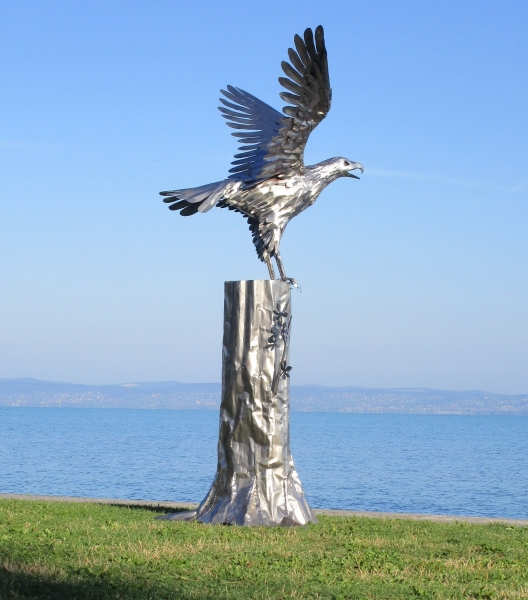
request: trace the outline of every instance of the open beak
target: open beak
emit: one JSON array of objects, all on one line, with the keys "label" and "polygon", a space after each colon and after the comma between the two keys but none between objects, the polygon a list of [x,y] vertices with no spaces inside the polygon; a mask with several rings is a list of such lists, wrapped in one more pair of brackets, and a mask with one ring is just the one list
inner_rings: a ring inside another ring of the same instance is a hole
[{"label": "open beak", "polygon": [[[353,171],[358,169],[362,171],[360,172],[363,173],[364,169],[362,164],[358,163],[351,163],[351,167],[350,167],[349,171]],[[360,178],[350,172],[345,175],[352,178],[360,179]]]}]

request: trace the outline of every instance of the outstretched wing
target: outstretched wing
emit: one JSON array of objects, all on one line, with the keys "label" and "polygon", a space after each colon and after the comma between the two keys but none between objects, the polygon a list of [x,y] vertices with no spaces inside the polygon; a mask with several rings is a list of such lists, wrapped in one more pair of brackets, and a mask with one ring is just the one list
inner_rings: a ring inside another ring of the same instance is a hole
[{"label": "outstretched wing", "polygon": [[228,86],[227,91],[220,90],[225,97],[220,99],[224,106],[219,107],[229,126],[240,131],[231,134],[240,139],[241,145],[230,170],[230,179],[244,182],[247,186],[272,177],[286,178],[304,173],[304,149],[310,133],[324,118],[330,109],[331,93],[323,28],[318,26],[314,35],[311,29],[305,29],[304,39],[297,35],[294,39],[296,50],[289,49],[288,53],[291,64],[283,61],[281,65],[286,77],[280,77],[278,82],[289,91],[280,94],[281,98],[290,105],[283,108],[286,117],[265,103],[241,89]]}]

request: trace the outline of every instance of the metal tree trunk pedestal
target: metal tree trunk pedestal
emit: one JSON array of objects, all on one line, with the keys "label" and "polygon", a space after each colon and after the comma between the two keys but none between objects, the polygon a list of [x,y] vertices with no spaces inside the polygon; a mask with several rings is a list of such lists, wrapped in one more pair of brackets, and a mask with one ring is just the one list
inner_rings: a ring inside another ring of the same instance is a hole
[{"label": "metal tree trunk pedestal", "polygon": [[291,316],[290,286],[287,282],[269,280],[235,281],[225,283],[222,392],[218,446],[218,463],[216,476],[209,492],[193,517],[200,522],[252,526],[267,525],[303,525],[316,519],[305,498],[290,451],[289,410],[289,367],[288,363]]}]

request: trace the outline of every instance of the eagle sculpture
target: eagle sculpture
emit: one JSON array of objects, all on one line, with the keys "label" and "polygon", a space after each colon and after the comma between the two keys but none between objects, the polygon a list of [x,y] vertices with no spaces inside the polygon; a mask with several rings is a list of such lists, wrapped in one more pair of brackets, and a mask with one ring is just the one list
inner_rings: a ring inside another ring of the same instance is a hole
[{"label": "eagle sculpture", "polygon": [[318,25],[314,35],[311,29],[305,29],[304,39],[297,35],[293,38],[296,50],[288,49],[290,63],[282,61],[281,65],[286,77],[280,77],[279,82],[287,91],[279,95],[289,105],[282,108],[284,115],[244,90],[230,86],[220,91],[223,95],[219,109],[241,144],[233,162],[228,179],[194,188],[160,192],[170,209],[180,211],[181,216],[189,216],[198,212],[205,213],[215,206],[237,211],[247,218],[259,258],[267,264],[271,279],[276,279],[271,259],[275,259],[281,279],[295,285],[295,280],[287,277],[279,250],[281,238],[289,221],[314,203],[323,189],[339,177],[358,178],[351,172],[358,169],[363,172],[363,165],[342,157],[331,158],[312,166],[305,166],[303,158],[305,145],[311,132],[327,115],[331,104],[331,92],[323,28]]}]

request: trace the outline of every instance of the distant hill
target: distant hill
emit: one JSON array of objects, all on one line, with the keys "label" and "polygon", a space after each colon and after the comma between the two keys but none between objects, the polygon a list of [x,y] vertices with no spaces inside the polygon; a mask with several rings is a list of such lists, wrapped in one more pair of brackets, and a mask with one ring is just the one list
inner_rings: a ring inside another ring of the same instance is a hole
[{"label": "distant hill", "polygon": [[191,384],[175,382],[138,382],[100,386],[46,381],[28,378],[19,379],[0,379],[0,406],[66,407],[107,408],[144,408],[149,409],[158,408],[181,409],[217,409],[220,401],[220,384]]},{"label": "distant hill", "polygon": [[[429,414],[483,414],[528,415],[528,394],[514,395],[497,394],[481,391],[451,391],[416,388],[399,389],[319,386],[314,385],[292,385],[291,390],[291,409],[297,412],[331,412]],[[221,385],[217,383],[139,382],[100,386],[44,381],[28,378],[0,379],[0,406],[53,407],[110,408],[172,409],[218,410],[220,402]]]}]

